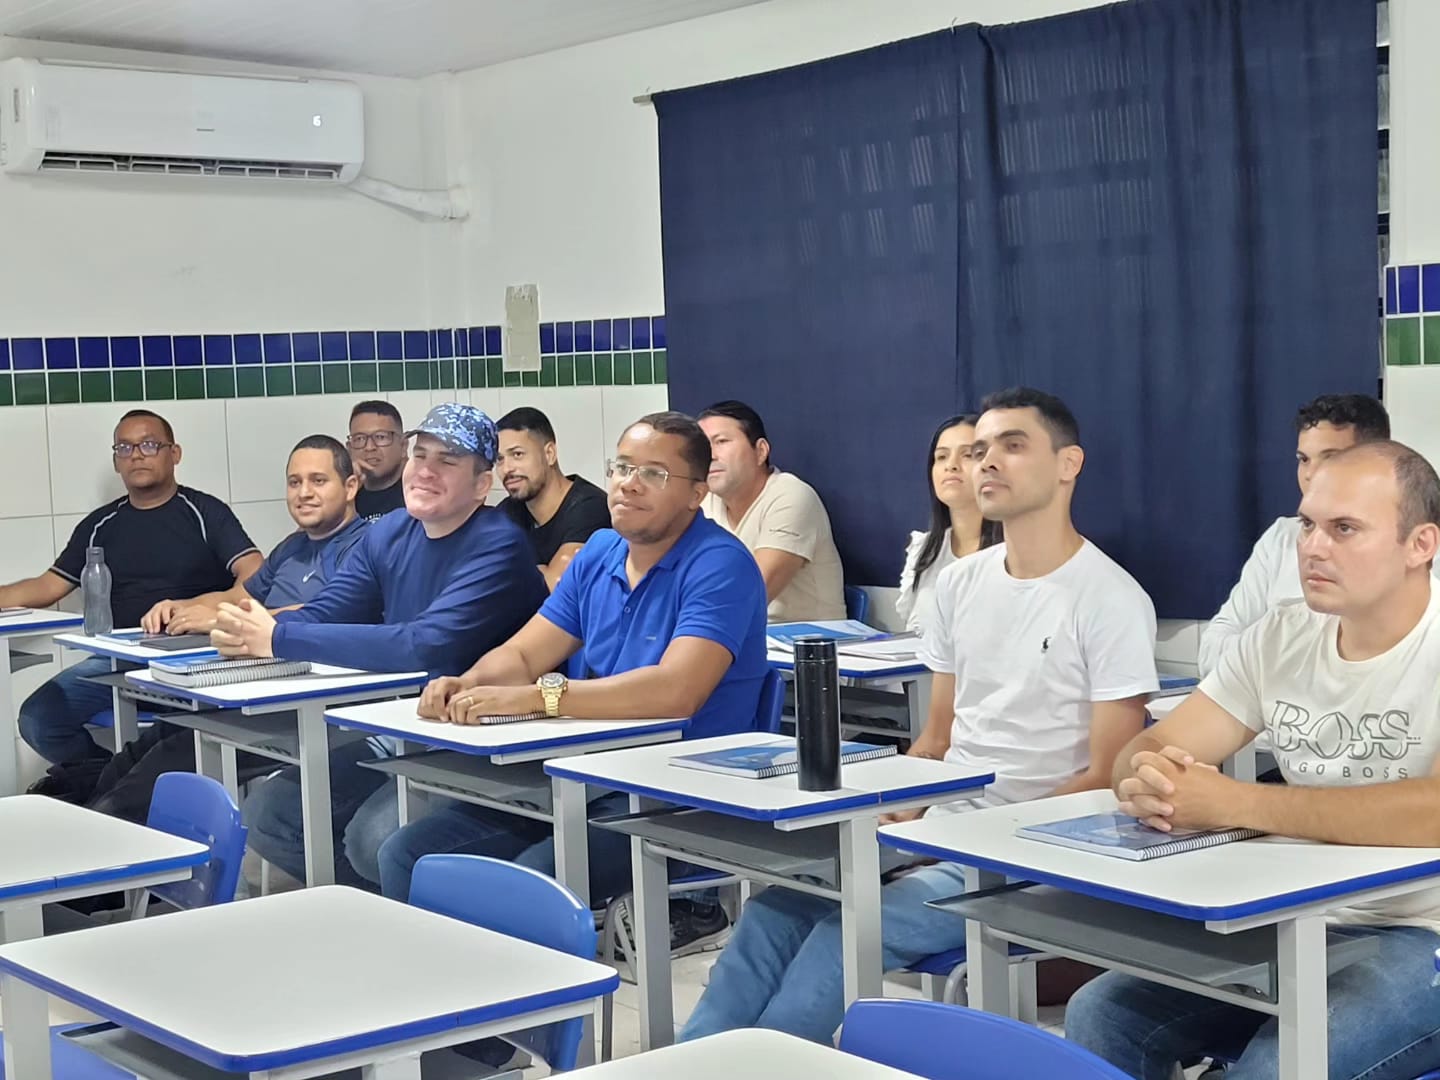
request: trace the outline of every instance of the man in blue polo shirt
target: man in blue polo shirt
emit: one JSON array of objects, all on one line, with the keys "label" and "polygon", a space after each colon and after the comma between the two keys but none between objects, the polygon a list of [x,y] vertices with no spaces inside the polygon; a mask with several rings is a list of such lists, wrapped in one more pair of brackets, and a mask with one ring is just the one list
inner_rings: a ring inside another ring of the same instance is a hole
[{"label": "man in blue polo shirt", "polygon": [[[538,614],[507,642],[486,654],[463,676],[432,681],[421,698],[420,715],[463,725],[481,716],[536,712],[597,720],[691,716],[687,737],[707,737],[750,729],[766,672],[766,593],[755,561],[740,541],[700,513],[710,455],[708,440],[693,419],[668,411],[646,416],[625,431],[607,471],[613,529],[597,532],[579,552]],[[550,825],[465,804],[448,803],[389,837],[378,852],[384,895],[407,899],[414,861],[430,852],[467,852],[506,858],[550,874],[555,870]],[[609,831],[591,830],[591,896],[613,896],[629,886],[628,840]],[[612,793],[590,803],[591,815],[625,811],[626,796]],[[557,671],[579,653],[588,677],[568,679]]]}]

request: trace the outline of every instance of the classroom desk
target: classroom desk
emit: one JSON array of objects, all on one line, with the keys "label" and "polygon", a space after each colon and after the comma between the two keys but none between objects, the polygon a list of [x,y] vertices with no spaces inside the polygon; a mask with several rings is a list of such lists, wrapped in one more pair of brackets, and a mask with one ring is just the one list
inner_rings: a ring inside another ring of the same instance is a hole
[{"label": "classroom desk", "polygon": [[[54,655],[51,640],[57,633],[84,625],[82,616],[48,610],[39,610],[0,616],[0,637],[3,641],[4,655],[0,657],[0,797],[17,794],[19,790],[18,749],[18,703],[14,699],[13,674],[36,663],[48,661]],[[38,654],[26,650],[38,647],[45,651]]]},{"label": "classroom desk", "polygon": [[[110,660],[112,672],[122,672],[133,666],[144,667],[152,660],[181,658],[208,651],[208,646],[189,650],[167,651],[141,646],[112,638],[87,636],[82,633],[59,634],[55,640],[64,647]],[[116,679],[112,686],[112,700],[116,751],[138,737],[138,713],[135,700],[121,693]],[[121,630],[116,633],[135,632]]]},{"label": "classroom desk", "polygon": [[553,823],[563,819],[569,827],[556,830],[557,877],[589,904],[587,817],[583,787],[552,782],[540,765],[544,760],[680,740],[690,721],[683,719],[604,721],[558,718],[489,725],[461,726],[419,719],[415,713],[417,698],[408,698],[327,711],[325,720],[333,726],[384,736],[429,748],[429,752],[403,755],[374,762],[374,767],[396,776],[402,825],[410,815],[409,792],[419,791],[490,807],[520,816]]},{"label": "classroom desk", "polygon": [[[545,762],[545,771],[557,781],[583,789],[584,784],[628,793],[633,814],[618,830],[631,833],[642,1049],[665,1045],[673,1041],[673,1006],[670,960],[668,859],[674,859],[838,900],[841,906],[846,1002],[882,993],[880,926],[880,853],[874,837],[879,814],[977,795],[994,777],[938,761],[900,755],[843,766],[843,788],[829,792],[801,792],[794,775],[758,780],[671,766],[671,756],[766,743],[793,745],[791,737],[746,733],[685,742],[684,747],[654,746]],[[797,879],[797,874],[811,875],[818,862],[837,859],[836,887]],[[571,825],[557,821],[557,836]],[[819,826],[837,826],[834,836]]]},{"label": "classroom desk", "polygon": [[1278,1017],[1280,1029],[1280,1075],[1283,1080],[1310,1080],[1328,1075],[1326,914],[1340,907],[1440,886],[1440,849],[1343,847],[1269,837],[1139,863],[1016,837],[1015,828],[1117,809],[1113,794],[1100,790],[883,827],[879,833],[881,844],[967,866],[967,893],[996,888],[1009,880],[1031,882],[1132,909],[1136,929],[1177,919],[1176,940],[1199,924],[1214,935],[1236,935],[1262,927],[1276,928],[1274,1000],[1196,981],[1087,947],[1084,917],[1073,915],[1064,934],[1073,940],[1042,940],[995,925],[996,920],[1012,921],[1003,892],[988,899],[964,901],[958,906],[988,905],[990,925],[971,913],[966,933],[971,1006],[1002,1014],[1009,1009],[1007,950],[1012,941],[1158,981]]},{"label": "classroom desk", "polygon": [[[326,710],[336,705],[401,694],[423,685],[430,678],[423,672],[379,673],[315,664],[308,675],[203,688],[179,688],[156,682],[148,670],[126,672],[124,692],[116,692],[133,707],[138,699],[167,708],[166,722],[195,730],[197,771],[220,781],[238,802],[237,750],[244,750],[300,767],[307,885],[333,884],[334,864]],[[219,713],[199,710],[227,710]]]},{"label": "classroom desk", "polygon": [[810,1077],[816,1080],[918,1080],[914,1075],[777,1031],[761,1029],[739,1029],[625,1058],[566,1074],[576,1080],[736,1080],[751,1077]]},{"label": "classroom desk", "polygon": [[51,1077],[48,996],[85,1008],[117,1027],[76,1039],[82,1046],[141,1075],[195,1075],[193,1063],[270,1080],[300,1080],[358,1066],[365,1080],[419,1080],[421,1052],[591,1013],[597,999],[614,992],[619,976],[609,967],[354,889],[331,885],[106,926],[0,948],[0,990],[5,1002],[6,1080],[47,1080]]},{"label": "classroom desk", "polygon": [[[883,684],[901,683],[908,727],[903,732],[877,725],[846,723],[847,732],[860,731],[902,735],[912,742],[923,732],[930,706],[932,672],[917,660],[888,660],[846,655],[842,652],[837,655],[837,672],[841,679],[850,680],[851,686],[841,685],[842,713],[845,708],[848,688],[851,705],[862,710],[865,703],[875,705],[889,699],[897,701],[902,696]],[[786,673],[793,673],[794,654],[785,650],[771,649],[767,651],[767,660],[773,669]]]},{"label": "classroom desk", "polygon": [[42,905],[74,898],[144,887],[190,878],[193,868],[209,860],[207,846],[43,796],[20,795],[0,799],[0,943],[26,940],[42,934]]}]

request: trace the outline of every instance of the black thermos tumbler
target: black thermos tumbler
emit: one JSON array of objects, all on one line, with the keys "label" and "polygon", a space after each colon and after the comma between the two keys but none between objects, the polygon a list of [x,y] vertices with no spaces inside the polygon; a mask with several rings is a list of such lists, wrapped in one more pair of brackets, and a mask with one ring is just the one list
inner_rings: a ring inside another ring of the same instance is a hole
[{"label": "black thermos tumbler", "polygon": [[818,637],[801,637],[794,642],[794,669],[797,727],[798,788],[807,791],[837,790],[841,785],[840,742],[840,712],[836,646],[834,641]]}]

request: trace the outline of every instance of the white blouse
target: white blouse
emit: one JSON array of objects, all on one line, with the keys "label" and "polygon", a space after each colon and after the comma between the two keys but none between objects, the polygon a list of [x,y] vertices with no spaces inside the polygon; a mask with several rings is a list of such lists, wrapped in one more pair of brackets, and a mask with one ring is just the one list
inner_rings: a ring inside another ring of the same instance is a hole
[{"label": "white blouse", "polygon": [[940,550],[934,562],[915,583],[915,566],[926,538],[927,532],[912,532],[900,581],[900,595],[896,603],[897,614],[905,620],[906,630],[928,636],[935,626],[938,614],[935,591],[938,578],[942,570],[958,560],[953,551],[951,543],[951,530],[946,528]]}]

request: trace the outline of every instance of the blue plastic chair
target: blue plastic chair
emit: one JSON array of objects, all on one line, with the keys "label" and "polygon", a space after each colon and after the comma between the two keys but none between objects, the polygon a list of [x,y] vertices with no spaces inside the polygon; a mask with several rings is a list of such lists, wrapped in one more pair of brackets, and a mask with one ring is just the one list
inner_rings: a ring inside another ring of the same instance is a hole
[{"label": "blue plastic chair", "polygon": [[[925,988],[931,1000],[946,1004],[957,1004],[959,987],[967,968],[968,960],[966,948],[963,946],[924,957],[905,970],[925,976],[946,981],[938,995]],[[1027,1023],[1034,1021],[1034,971],[1027,973],[1027,981],[1021,984],[1021,994],[1019,1018]],[[1032,949],[1011,942],[1008,952],[1011,964],[1029,963],[1043,956]]]},{"label": "blue plastic chair", "polygon": [[[483,856],[456,854],[423,855],[414,865],[409,904],[528,942],[591,960],[596,956],[597,936],[591,911],[568,889],[550,877],[523,866]],[[575,1069],[584,1021],[578,1017],[506,1035],[504,1039],[541,1058],[554,1072]]]},{"label": "blue plastic chair", "polygon": [[931,1080],[1011,1080],[1015,1077],[1063,1077],[1067,1080],[1128,1080],[1125,1074],[1077,1045],[1015,1020],[954,1005],[895,999],[861,999],[846,1011],[839,1044],[839,1050]]},{"label": "blue plastic chair", "polygon": [[845,586],[844,591],[847,618],[858,621],[865,622],[869,614],[870,600],[868,593],[858,586]]},{"label": "blue plastic chair", "polygon": [[[221,784],[210,778],[191,773],[170,772],[158,776],[154,787],[146,823],[149,827],[207,845],[210,849],[210,859],[194,871],[190,879],[154,886],[147,892],[178,908],[187,910],[232,901],[238,884],[247,835],[239,809]],[[143,894],[136,913],[143,914],[145,903]]]},{"label": "blue plastic chair", "polygon": [[[60,1033],[76,1026],[72,1024],[51,1027],[51,1064],[54,1080],[136,1080],[135,1075],[107,1062],[89,1051],[62,1037]],[[0,1040],[0,1076],[4,1073],[5,1056],[3,1040]]]}]

